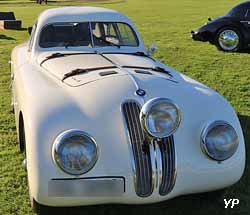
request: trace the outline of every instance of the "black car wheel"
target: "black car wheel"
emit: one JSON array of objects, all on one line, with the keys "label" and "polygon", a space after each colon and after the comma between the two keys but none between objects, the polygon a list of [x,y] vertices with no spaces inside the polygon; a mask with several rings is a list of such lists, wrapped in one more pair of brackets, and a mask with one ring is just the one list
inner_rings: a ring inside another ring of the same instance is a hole
[{"label": "black car wheel", "polygon": [[230,27],[225,27],[218,31],[215,43],[217,47],[221,50],[229,52],[234,52],[239,51],[241,47],[242,37],[240,32],[238,29]]}]

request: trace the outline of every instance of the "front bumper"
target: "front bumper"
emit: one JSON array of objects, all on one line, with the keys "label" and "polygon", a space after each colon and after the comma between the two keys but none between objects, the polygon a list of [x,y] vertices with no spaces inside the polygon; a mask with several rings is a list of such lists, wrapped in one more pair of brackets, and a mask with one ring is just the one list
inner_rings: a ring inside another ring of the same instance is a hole
[{"label": "front bumper", "polygon": [[192,31],[191,32],[191,38],[196,41],[198,41],[207,42],[208,40],[208,39],[207,35],[203,32],[195,31],[196,32]]},{"label": "front bumper", "polygon": [[203,165],[199,168],[195,168],[193,163],[182,163],[181,158],[179,161],[179,168],[177,168],[177,176],[175,185],[172,191],[167,195],[163,196],[159,195],[159,187],[155,189],[153,193],[148,197],[140,197],[136,195],[133,176],[119,177],[109,176],[99,177],[64,179],[49,179],[47,182],[43,181],[42,188],[39,193],[34,199],[41,204],[51,206],[84,206],[91,205],[116,203],[121,204],[149,204],[164,201],[181,195],[204,192],[225,188],[237,182],[240,178],[244,170],[245,157],[241,148],[233,160],[220,163],[210,162],[210,165]]}]

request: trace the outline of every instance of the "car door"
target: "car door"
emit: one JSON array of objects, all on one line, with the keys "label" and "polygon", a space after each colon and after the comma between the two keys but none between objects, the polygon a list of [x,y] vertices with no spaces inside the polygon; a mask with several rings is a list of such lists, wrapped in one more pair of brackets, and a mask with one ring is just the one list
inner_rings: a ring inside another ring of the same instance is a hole
[{"label": "car door", "polygon": [[250,32],[250,8],[248,8],[247,10],[246,8],[245,14],[243,20],[241,20],[241,24],[242,22],[244,26],[247,27],[247,28]]},{"label": "car door", "polygon": [[246,32],[245,37],[245,43],[248,44],[250,43],[250,7],[248,8],[246,8],[245,14],[243,20],[241,22],[245,27],[246,28],[248,32]]},{"label": "car door", "polygon": [[250,8],[248,8],[245,15],[245,21],[246,21],[250,22]]}]

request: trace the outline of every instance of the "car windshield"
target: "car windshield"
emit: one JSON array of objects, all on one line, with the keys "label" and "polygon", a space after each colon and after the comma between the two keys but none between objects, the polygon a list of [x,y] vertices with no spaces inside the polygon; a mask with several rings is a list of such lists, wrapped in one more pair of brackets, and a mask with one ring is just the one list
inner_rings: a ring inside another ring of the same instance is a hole
[{"label": "car windshield", "polygon": [[237,6],[231,9],[227,14],[227,16],[234,17],[244,17],[246,13],[247,10],[246,7],[244,7],[240,5],[241,6]]},{"label": "car windshield", "polygon": [[43,28],[40,38],[39,45],[43,48],[57,47],[80,46],[94,47],[115,46],[138,46],[138,39],[135,33],[131,27],[127,23],[107,22],[95,22],[89,23],[60,23],[50,24]]}]

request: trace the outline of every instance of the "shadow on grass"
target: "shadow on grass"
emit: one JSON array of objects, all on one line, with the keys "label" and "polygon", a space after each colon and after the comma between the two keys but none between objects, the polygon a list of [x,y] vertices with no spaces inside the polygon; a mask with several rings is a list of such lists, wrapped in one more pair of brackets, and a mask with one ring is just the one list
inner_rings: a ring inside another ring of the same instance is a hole
[{"label": "shadow on grass", "polygon": [[23,27],[19,29],[15,29],[15,30],[20,31],[27,31],[27,28],[23,28]]},{"label": "shadow on grass", "polygon": [[0,40],[17,40],[15,38],[4,35],[0,34]]},{"label": "shadow on grass", "polygon": [[250,47],[249,49],[244,49],[237,52],[239,53],[250,54]]}]

